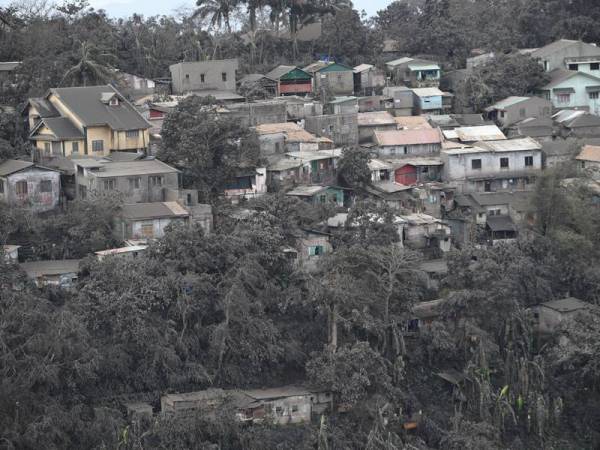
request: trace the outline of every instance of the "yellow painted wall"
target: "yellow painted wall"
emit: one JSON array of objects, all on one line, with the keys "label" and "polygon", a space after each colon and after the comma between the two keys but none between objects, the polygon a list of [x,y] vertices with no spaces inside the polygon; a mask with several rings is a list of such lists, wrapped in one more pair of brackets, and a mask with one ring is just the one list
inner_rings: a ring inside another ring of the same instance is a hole
[{"label": "yellow painted wall", "polygon": [[127,131],[117,131],[113,132],[114,137],[113,144],[113,150],[132,150],[136,149],[145,148],[148,146],[149,132],[148,130],[138,130],[138,138],[127,138]]},{"label": "yellow painted wall", "polygon": [[[102,127],[91,127],[87,128],[87,135],[88,155],[94,155],[98,156],[100,155],[105,156],[109,155],[113,144],[112,139],[112,134],[110,129],[107,125]],[[103,149],[104,150],[102,153],[98,152],[93,152],[92,141],[96,140],[104,140]]]}]

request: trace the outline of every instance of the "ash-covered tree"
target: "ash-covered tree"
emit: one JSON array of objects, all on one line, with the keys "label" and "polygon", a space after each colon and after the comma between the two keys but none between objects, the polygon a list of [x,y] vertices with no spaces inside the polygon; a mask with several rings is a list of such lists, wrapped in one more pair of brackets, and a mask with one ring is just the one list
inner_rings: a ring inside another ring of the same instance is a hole
[{"label": "ash-covered tree", "polygon": [[368,164],[371,158],[368,152],[358,147],[345,147],[342,152],[342,156],[338,163],[338,175],[341,182],[351,187],[356,187],[363,186],[370,183],[371,179],[371,173]]},{"label": "ash-covered tree", "polygon": [[162,132],[163,142],[158,158],[182,168],[184,176],[184,184],[199,190],[205,200],[222,191],[228,181],[242,168],[255,168],[259,161],[259,148],[257,135],[247,127],[241,126],[238,122],[218,113],[214,98],[203,98],[196,96],[190,96],[182,101],[165,119]]},{"label": "ash-covered tree", "polygon": [[545,84],[549,78],[537,60],[526,55],[512,54],[510,55],[500,55],[485,64],[475,67],[468,77],[460,84],[455,93],[456,108],[460,110],[482,111],[485,107],[497,101],[510,96],[521,96],[530,94]]}]

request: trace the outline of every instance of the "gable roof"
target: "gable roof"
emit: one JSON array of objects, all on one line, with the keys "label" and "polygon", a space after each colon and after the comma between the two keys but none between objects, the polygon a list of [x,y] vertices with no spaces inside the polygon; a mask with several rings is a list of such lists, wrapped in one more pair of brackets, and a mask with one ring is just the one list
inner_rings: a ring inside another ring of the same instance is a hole
[{"label": "gable roof", "polygon": [[34,166],[34,162],[11,159],[10,159],[0,163],[0,176],[2,177],[7,176],[25,169]]},{"label": "gable roof", "polygon": [[421,144],[441,144],[441,136],[437,129],[421,129],[419,130],[401,130],[379,131],[374,132],[375,141],[378,145],[383,146],[416,145]]},{"label": "gable roof", "polygon": [[31,131],[31,136],[44,124],[54,135],[58,140],[73,139],[84,139],[85,137],[81,131],[71,122],[71,120],[65,117],[48,117],[50,118],[45,118]]},{"label": "gable roof", "polygon": [[593,81],[597,81],[600,86],[600,78],[584,72],[568,70],[566,69],[556,69],[548,73],[550,80],[541,90],[546,90],[551,89],[555,86],[576,76],[580,76],[588,78]]},{"label": "gable roof", "polygon": [[521,103],[530,99],[530,97],[514,96],[510,96],[493,104],[485,109],[485,111],[502,110],[511,106]]},{"label": "gable roof", "polygon": [[581,151],[576,157],[576,159],[581,161],[600,162],[600,146],[585,145]]},{"label": "gable roof", "polygon": [[283,80],[306,79],[312,79],[312,75],[309,73],[295,66],[280,65],[276,67],[265,75],[265,76],[274,80]]},{"label": "gable roof", "polygon": [[[151,124],[147,122],[133,106],[111,85],[103,85],[99,86],[58,88],[51,88],[46,98],[53,94],[86,126],[102,126],[107,125],[114,130],[122,130],[145,129],[151,128]],[[111,106],[106,103],[106,98],[112,97],[117,94],[120,100],[119,106]]]},{"label": "gable roof", "polygon": [[157,159],[148,159],[129,161],[111,161],[106,159],[98,160],[88,158],[74,160],[74,164],[88,168],[101,168],[102,170],[91,172],[91,175],[100,178],[126,176],[147,175],[171,173],[176,173],[180,171]]},{"label": "gable roof", "polygon": [[187,217],[191,214],[177,202],[155,202],[153,203],[140,203],[123,205],[121,211],[121,216],[125,218],[135,220],[156,218],[177,217]]},{"label": "gable roof", "polygon": [[533,58],[543,58],[573,46],[579,46],[580,50],[581,56],[593,56],[600,55],[600,49],[593,45],[577,40],[560,39],[535,50],[530,53]]},{"label": "gable roof", "polygon": [[46,98],[40,97],[35,98],[29,98],[25,107],[30,106],[35,108],[41,118],[52,117],[56,117],[60,115],[58,111],[54,107]]},{"label": "gable roof", "polygon": [[340,63],[335,62],[317,61],[303,68],[304,71],[309,73],[324,72],[352,71],[353,71],[353,68]]}]

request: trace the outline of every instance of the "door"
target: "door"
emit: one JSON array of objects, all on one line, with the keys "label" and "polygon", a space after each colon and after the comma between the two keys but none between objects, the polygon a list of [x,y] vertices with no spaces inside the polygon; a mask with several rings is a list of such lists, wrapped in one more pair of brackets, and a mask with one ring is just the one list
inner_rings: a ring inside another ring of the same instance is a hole
[{"label": "door", "polygon": [[62,155],[62,143],[60,142],[52,142],[52,155],[56,155],[57,156]]}]

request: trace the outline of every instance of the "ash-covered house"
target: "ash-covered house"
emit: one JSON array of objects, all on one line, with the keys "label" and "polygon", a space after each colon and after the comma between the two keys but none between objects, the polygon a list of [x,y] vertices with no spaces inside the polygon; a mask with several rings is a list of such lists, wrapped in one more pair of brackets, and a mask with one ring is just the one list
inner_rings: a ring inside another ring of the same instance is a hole
[{"label": "ash-covered house", "polygon": [[542,119],[549,119],[552,114],[552,103],[546,99],[538,97],[527,97],[511,96],[493,104],[485,109],[488,119],[494,121],[504,128],[529,118]]},{"label": "ash-covered house", "polygon": [[600,73],[600,49],[595,45],[576,40],[560,39],[542,47],[534,50],[530,53],[530,57],[539,59],[546,72],[550,72],[556,69],[567,69],[575,71],[580,71],[588,73]]},{"label": "ash-covered house", "polygon": [[318,94],[327,89],[332,95],[352,95],[354,92],[354,73],[353,68],[340,63],[329,61],[318,61],[303,68],[303,71],[313,75],[313,91]]},{"label": "ash-covered house", "polygon": [[394,117],[386,111],[373,112],[359,113],[357,117],[358,127],[359,143],[373,142],[374,134],[375,131],[388,131],[397,129],[397,124]]},{"label": "ash-covered house", "polygon": [[443,114],[452,108],[452,99],[453,95],[442,91],[436,87],[425,87],[423,88],[413,88],[412,90],[414,97],[414,107],[413,112],[415,115],[426,114],[434,115]]},{"label": "ash-covered house", "polygon": [[128,161],[114,161],[105,158],[95,159],[73,159],[76,171],[75,176],[76,192],[77,198],[84,199],[91,195],[99,195],[118,192],[122,196],[125,203],[148,202],[158,202],[165,201],[169,195],[168,191],[180,192],[180,171],[156,159],[139,159]]},{"label": "ash-covered house", "polygon": [[479,126],[459,127],[456,128],[442,131],[445,139],[463,144],[472,144],[477,142],[506,140],[507,138],[501,130],[495,125],[483,125]]},{"label": "ash-covered house", "polygon": [[156,202],[152,203],[143,203],[127,204],[123,205],[116,219],[115,230],[115,234],[117,238],[123,241],[128,240],[149,240],[163,237],[167,226],[175,223],[179,223],[187,225],[191,224],[191,215],[189,211],[177,202]]},{"label": "ash-covered house", "polygon": [[591,171],[596,172],[600,171],[600,146],[585,145],[582,149],[580,153],[575,158],[578,164],[581,169],[587,169]]},{"label": "ash-covered house", "polygon": [[489,192],[532,189],[536,178],[541,173],[542,165],[541,145],[531,137],[519,139],[479,142],[470,147],[451,148],[442,150],[441,157],[443,164],[443,181],[457,188],[458,192]]},{"label": "ash-covered house", "polygon": [[336,183],[337,163],[341,155],[342,149],[337,148],[332,150],[289,152],[282,156],[274,158],[269,164],[267,168],[267,183],[269,188],[276,189],[287,184],[311,184],[316,183],[321,184]]},{"label": "ash-covered house", "polygon": [[302,96],[311,95],[313,91],[312,83],[313,75],[295,66],[279,65],[265,75],[266,77],[275,81],[276,83],[276,94],[279,96],[297,95]]},{"label": "ash-covered house", "polygon": [[370,64],[361,64],[353,68],[354,76],[354,92],[356,95],[367,96],[373,95],[381,91],[386,84],[386,77],[384,71]]},{"label": "ash-covered house", "polygon": [[275,97],[277,93],[278,82],[265,75],[255,73],[246,75],[237,82],[238,92],[245,97],[252,100],[261,99],[265,99]]},{"label": "ash-covered house", "polygon": [[413,88],[428,87],[438,87],[441,79],[441,68],[436,62],[408,57],[403,57],[386,63],[386,67],[391,74],[392,78],[396,83],[405,85]]},{"label": "ash-covered house", "polygon": [[414,105],[414,95],[411,89],[405,86],[388,86],[383,89],[383,94],[390,99],[389,105],[385,108],[392,112],[394,116],[412,116]]},{"label": "ash-covered house", "polygon": [[439,155],[441,148],[442,139],[439,131],[435,129],[423,129],[421,130],[404,130],[382,131],[374,131],[375,148],[378,153],[380,158],[391,158],[407,156],[406,157]]},{"label": "ash-covered house", "polygon": [[600,117],[581,110],[562,110],[552,116],[555,124],[555,134],[564,138],[577,138],[600,137]]},{"label": "ash-covered house", "polygon": [[181,62],[170,66],[172,90],[174,94],[180,95],[192,92],[204,92],[218,98],[219,93],[236,93],[236,72],[239,66],[237,59],[227,59],[225,60],[217,60],[186,62]]},{"label": "ash-covered house", "polygon": [[61,197],[60,171],[45,167],[31,162],[11,159],[0,163],[0,201],[23,207],[29,207],[38,212],[51,210],[59,204]]},{"label": "ash-covered house", "polygon": [[294,123],[290,122],[274,123],[262,124],[255,127],[255,130],[258,135],[261,156],[266,157],[273,155],[282,155],[288,152],[315,151],[333,148],[333,142],[329,139],[325,137],[318,137]]},{"label": "ash-covered house", "polygon": [[33,280],[38,287],[51,286],[57,286],[66,288],[71,287],[74,281],[78,278],[79,268],[81,260],[77,259],[70,259],[66,260],[54,260],[32,261],[21,263],[20,266],[26,273],[29,278]]},{"label": "ash-covered house", "polygon": [[544,86],[540,90],[541,95],[546,99],[552,102],[555,109],[581,109],[595,115],[600,115],[600,73],[598,76],[583,72],[563,69],[557,69],[549,73],[550,81]]},{"label": "ash-covered house", "polygon": [[295,197],[315,205],[324,204],[332,204],[338,206],[344,206],[344,189],[336,186],[312,185],[308,185],[304,186],[299,186],[287,192],[286,195],[291,197]]},{"label": "ash-covered house", "polygon": [[600,309],[595,305],[573,297],[568,297],[561,299],[553,300],[533,306],[529,310],[532,318],[534,329],[540,334],[545,335],[551,334],[557,330],[564,321],[572,320],[578,317],[585,316],[596,315],[600,314]]},{"label": "ash-covered house", "polygon": [[307,117],[305,121],[305,129],[309,131],[322,139],[326,139],[331,141],[335,147],[348,146],[353,146],[357,145],[359,140],[358,123],[358,113],[350,113],[330,114],[317,116]]}]

